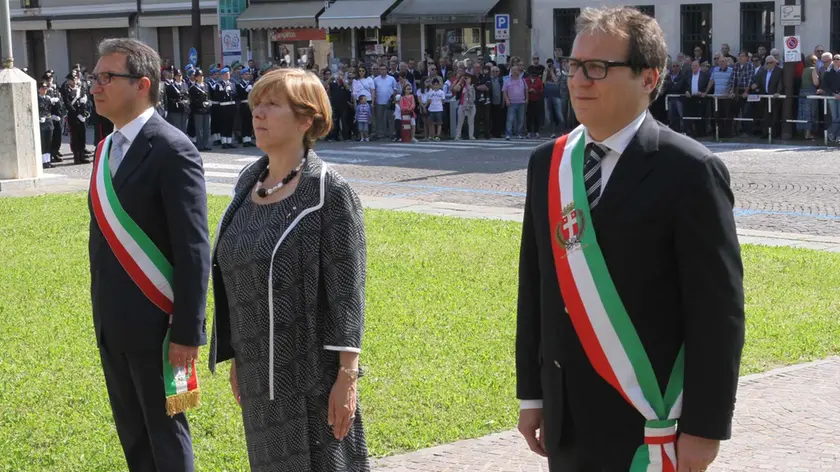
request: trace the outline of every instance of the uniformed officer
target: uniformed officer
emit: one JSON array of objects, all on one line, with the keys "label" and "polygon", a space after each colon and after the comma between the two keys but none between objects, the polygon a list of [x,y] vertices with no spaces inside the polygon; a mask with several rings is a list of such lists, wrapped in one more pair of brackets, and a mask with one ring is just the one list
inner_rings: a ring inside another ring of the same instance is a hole
[{"label": "uniformed officer", "polygon": [[[192,110],[192,102],[190,99],[190,111],[187,122],[187,134],[192,142],[196,144],[196,134],[194,118],[194,114]],[[186,75],[184,81],[186,85],[187,94],[191,99],[190,91],[194,82],[194,78],[196,69],[190,64],[188,64],[185,69]]]},{"label": "uniformed officer", "polygon": [[212,145],[219,145],[221,144],[219,132],[219,123],[218,114],[219,108],[218,103],[215,98],[215,91],[219,78],[219,68],[214,65],[209,69],[209,76],[206,80],[211,96],[211,120],[210,124],[211,128],[211,138],[213,142]]},{"label": "uniformed officer", "polygon": [[38,104],[39,120],[41,143],[41,153],[43,169],[52,168],[50,148],[52,140],[53,126],[52,112],[53,104],[53,98],[49,96],[48,92],[50,88],[49,81],[42,81],[39,83],[38,96]]},{"label": "uniformed officer", "polygon": [[216,85],[214,97],[219,102],[217,115],[219,120],[218,129],[221,136],[222,149],[231,149],[236,147],[233,143],[233,124],[236,111],[236,87],[230,80],[230,69],[226,67],[220,71],[221,79]]},{"label": "uniformed officer", "polygon": [[243,147],[255,147],[253,140],[254,135],[251,109],[248,101],[250,93],[253,87],[252,77],[254,73],[248,68],[243,68],[241,72],[241,81],[237,85],[237,96],[240,101],[239,107],[241,122],[241,132]]},{"label": "uniformed officer", "polygon": [[48,89],[47,94],[50,98],[52,104],[51,109],[52,131],[51,139],[43,144],[51,155],[51,162],[54,163],[62,162],[60,148],[62,141],[62,124],[66,113],[62,96],[55,82],[53,70],[48,70],[43,74],[42,79],[48,83]]},{"label": "uniformed officer", "polygon": [[172,69],[167,75],[165,90],[166,90],[166,120],[184,133],[186,133],[187,120],[189,115],[189,91],[184,83],[182,74],[179,69]]},{"label": "uniformed officer", "polygon": [[190,105],[192,120],[195,125],[196,139],[195,144],[199,151],[211,151],[210,144],[210,117],[209,115],[211,107],[211,90],[208,84],[204,80],[203,71],[200,69],[195,69],[194,82],[190,89]]},{"label": "uniformed officer", "polygon": [[87,96],[83,91],[78,81],[80,79],[77,72],[74,70],[67,75],[66,87],[63,92],[64,105],[67,110],[67,121],[70,137],[70,144],[74,159],[74,163],[80,164],[91,162],[85,153],[86,129],[85,125],[88,115],[86,110]]}]

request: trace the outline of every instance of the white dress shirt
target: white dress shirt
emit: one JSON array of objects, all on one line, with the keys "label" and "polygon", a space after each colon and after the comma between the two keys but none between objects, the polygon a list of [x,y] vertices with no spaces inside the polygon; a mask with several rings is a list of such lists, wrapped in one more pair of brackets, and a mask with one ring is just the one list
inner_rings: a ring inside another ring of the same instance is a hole
[{"label": "white dress shirt", "polygon": [[700,72],[698,71],[697,73],[693,73],[692,75],[691,88],[691,93],[692,95],[696,95],[700,93],[699,84]]},{"label": "white dress shirt", "polygon": [[[600,143],[592,138],[587,130],[585,133],[585,145],[593,142],[607,148],[605,156],[601,159],[601,192],[603,193],[608,181],[616,166],[619,159],[639,130],[647,115],[647,110],[646,110],[622,129]],[[520,409],[538,409],[543,407],[543,399],[536,400],[520,400]]]},{"label": "white dress shirt", "polygon": [[[155,112],[154,107],[150,107],[137,117],[120,129],[115,129],[114,132],[119,131],[121,135],[125,138],[125,142],[121,149],[122,153],[121,154],[124,160],[132,143],[145,125]],[[115,168],[113,172],[117,172]]]}]

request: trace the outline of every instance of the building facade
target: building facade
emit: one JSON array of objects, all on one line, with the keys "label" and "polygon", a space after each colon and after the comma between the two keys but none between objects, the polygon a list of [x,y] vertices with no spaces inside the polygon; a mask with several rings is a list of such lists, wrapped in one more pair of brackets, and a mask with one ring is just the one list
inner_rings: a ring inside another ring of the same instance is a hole
[{"label": "building facade", "polygon": [[[15,65],[19,68],[27,67],[33,77],[39,78],[47,68],[54,70],[58,79],[62,80],[72,66],[77,63],[91,71],[95,65],[98,43],[103,39],[113,37],[135,37],[142,40],[160,52],[161,58],[179,66],[188,62],[188,51],[192,48],[191,17],[191,0],[152,0],[105,2],[98,0],[11,0],[21,2],[11,9]],[[201,66],[217,62],[220,55],[219,35],[217,25],[216,0],[200,1],[202,27]]]},{"label": "building facade", "polygon": [[[720,49],[722,43],[730,44],[731,53],[736,56],[739,51],[757,52],[758,46],[764,46],[769,50],[773,48],[783,49],[784,30],[779,19],[784,1],[747,2],[731,0],[699,1],[648,0],[635,4],[638,8],[656,18],[664,31],[670,56],[675,57],[680,51],[690,55],[696,45],[703,45],[707,58]],[[561,48],[567,56],[570,52],[575,33],[574,22],[582,6],[625,5],[633,3],[614,0],[585,1],[575,0],[533,0],[533,32],[534,52],[543,57],[549,57],[556,46]],[[808,0],[803,7],[801,26],[797,27],[797,34],[801,36],[802,53],[811,54],[815,46],[822,45],[836,52],[840,52],[840,0]]]},{"label": "building facade", "polygon": [[448,53],[454,57],[477,57],[481,50],[491,57],[495,56],[494,17],[497,13],[511,14],[510,55],[527,55],[530,51],[530,2],[519,0],[463,0],[459,2],[448,0],[333,0],[329,1],[295,0],[252,0],[237,22],[237,27],[246,30],[252,56],[259,62],[267,60],[276,63],[284,61],[299,65],[305,54],[320,66],[375,55],[397,56],[403,60],[422,60],[427,51],[436,58]]}]

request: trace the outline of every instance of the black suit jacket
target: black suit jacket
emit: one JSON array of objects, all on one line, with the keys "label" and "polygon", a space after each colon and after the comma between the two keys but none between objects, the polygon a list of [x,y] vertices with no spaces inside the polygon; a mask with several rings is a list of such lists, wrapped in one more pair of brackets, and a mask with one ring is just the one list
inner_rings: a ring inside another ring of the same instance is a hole
[{"label": "black suit jacket", "polygon": [[[711,73],[700,70],[699,72],[698,87],[698,93],[704,93],[708,87],[709,83],[711,79]],[[692,93],[693,72],[689,72],[689,73],[685,78],[685,92]]]},{"label": "black suit jacket", "polygon": [[783,80],[783,73],[781,68],[777,66],[773,69],[768,87],[766,87],[768,70],[765,66],[754,76],[754,82],[757,86],[756,93],[769,95],[778,94],[782,94],[784,85]]},{"label": "black suit jacket", "polygon": [[690,85],[686,80],[686,76],[681,72],[677,74],[676,78],[672,78],[670,72],[665,74],[664,91],[663,95],[671,95],[673,94],[684,95]]},{"label": "black suit jacket", "polygon": [[[618,292],[648,354],[663,393],[681,344],[685,344],[684,406],[679,427],[682,432],[708,438],[727,439],[730,434],[744,333],[744,306],[741,259],[734,218],[728,171],[721,161],[698,142],[662,127],[649,115],[619,160],[592,215],[594,230]],[[529,163],[526,205],[522,237],[516,347],[518,399],[543,399],[548,453],[563,445],[573,447],[603,470],[627,470],[636,449],[643,443],[644,418],[593,370],[565,310],[557,279],[551,244],[552,231],[548,217],[549,166],[554,142],[536,148]]]},{"label": "black suit jacket", "polygon": [[[207,215],[207,202],[202,162],[198,152],[187,136],[154,113],[132,143],[113,180],[114,187],[123,208],[155,244],[173,266],[174,309],[171,341],[180,345],[198,346],[206,343],[205,322],[205,308],[210,265],[210,250]],[[91,295],[97,342],[112,351],[127,352],[161,348],[168,325],[168,317],[146,298],[115,257],[91,212],[89,251],[91,270]]]}]

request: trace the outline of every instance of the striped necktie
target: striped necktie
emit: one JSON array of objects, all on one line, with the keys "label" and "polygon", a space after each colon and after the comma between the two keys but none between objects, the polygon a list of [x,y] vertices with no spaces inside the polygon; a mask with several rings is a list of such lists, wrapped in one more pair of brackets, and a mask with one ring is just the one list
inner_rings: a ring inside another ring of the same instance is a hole
[{"label": "striped necktie", "polygon": [[601,162],[606,153],[606,148],[602,145],[593,143],[589,143],[585,149],[584,174],[585,186],[590,209],[591,210],[595,208],[599,201],[601,196]]},{"label": "striped necktie", "polygon": [[111,176],[114,177],[120,164],[124,158],[123,153],[123,147],[128,140],[118,131],[115,130],[111,138],[111,146],[109,152],[109,164]]}]

